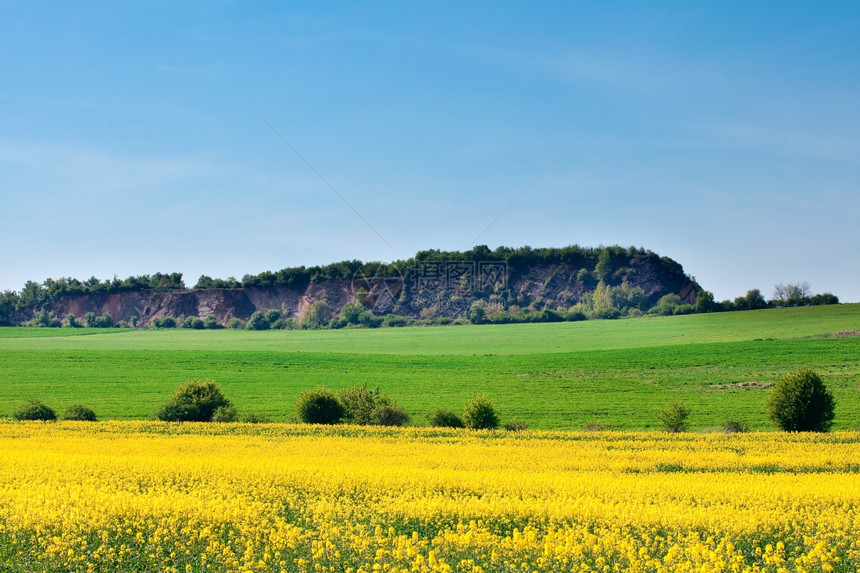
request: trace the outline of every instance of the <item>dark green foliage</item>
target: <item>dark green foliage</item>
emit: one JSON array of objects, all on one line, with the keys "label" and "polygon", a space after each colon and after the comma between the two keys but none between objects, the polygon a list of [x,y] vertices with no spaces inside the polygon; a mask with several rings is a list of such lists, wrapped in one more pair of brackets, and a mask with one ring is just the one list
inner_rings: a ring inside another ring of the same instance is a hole
[{"label": "dark green foliage", "polygon": [[227,327],[233,329],[242,329],[243,325],[243,324],[242,320],[237,317],[232,317],[227,323]]},{"label": "dark green foliage", "polygon": [[347,303],[341,310],[341,317],[349,324],[355,325],[359,324],[362,316],[366,311],[365,307],[360,302],[355,302],[353,303]]},{"label": "dark green foliage", "polygon": [[452,411],[444,409],[437,409],[428,416],[428,420],[431,426],[436,427],[462,428],[465,427],[463,420],[459,415]]},{"label": "dark green foliage", "polygon": [[403,426],[409,424],[410,417],[404,408],[396,405],[386,405],[377,406],[370,415],[371,424],[385,426]]},{"label": "dark green foliage", "polygon": [[209,313],[203,321],[203,325],[205,329],[218,329],[222,327],[215,316]]},{"label": "dark green foliage", "polygon": [[198,330],[202,330],[205,326],[203,320],[198,317],[194,316],[187,316],[182,322],[182,328],[188,328]]},{"label": "dark green foliage", "polygon": [[375,409],[379,407],[391,404],[390,398],[380,393],[379,387],[374,390],[369,390],[365,385],[350,388],[343,390],[338,394],[338,398],[344,409],[344,421],[351,424],[362,425],[373,424],[372,415]]},{"label": "dark green foliage", "polygon": [[738,297],[734,299],[733,304],[735,310],[754,310],[766,308],[768,307],[768,303],[764,298],[759,289],[750,289],[744,297]]},{"label": "dark green foliage", "polygon": [[259,311],[255,311],[251,316],[246,324],[245,328],[249,330],[268,330],[270,326],[270,323],[266,316],[263,312]]},{"label": "dark green foliage", "polygon": [[677,403],[672,403],[656,416],[665,431],[675,433],[687,431],[687,419],[690,414],[689,408],[684,405]]},{"label": "dark green foliage", "polygon": [[301,393],[296,403],[296,413],[300,421],[311,424],[335,424],[341,421],[344,417],[345,413],[345,409],[334,393],[325,388],[318,388],[307,391]]},{"label": "dark green foliage", "polygon": [[94,422],[98,420],[94,411],[88,407],[80,404],[76,404],[68,407],[65,411],[63,419],[67,421],[85,421]]},{"label": "dark green foliage", "polygon": [[34,313],[33,317],[27,324],[28,326],[39,327],[50,327],[54,328],[62,326],[61,321],[56,318],[53,312],[48,312],[45,308]]},{"label": "dark green foliage", "polygon": [[230,405],[218,407],[212,415],[211,421],[214,422],[227,423],[239,421],[238,413],[234,405],[230,404]]},{"label": "dark green foliage", "polygon": [[809,305],[824,305],[839,304],[839,301],[838,297],[830,293],[825,293],[821,294],[817,294],[809,298]]},{"label": "dark green foliage", "polygon": [[496,429],[499,425],[499,418],[492,403],[488,397],[484,395],[476,395],[468,402],[464,406],[463,422],[467,428],[476,430],[487,429]]},{"label": "dark green foliage", "polygon": [[326,326],[332,318],[332,311],[329,305],[324,301],[320,300],[313,303],[306,308],[302,314],[301,323],[302,328],[311,329],[317,329]]},{"label": "dark green foliage", "polygon": [[511,420],[504,424],[504,428],[506,431],[517,432],[528,430],[528,426],[526,422],[521,420]]},{"label": "dark green foliage", "polygon": [[177,324],[177,319],[169,315],[164,317],[152,319],[151,324],[154,328],[176,328]]},{"label": "dark green foliage", "polygon": [[768,396],[766,408],[769,419],[783,430],[791,432],[802,431],[827,432],[831,428],[835,414],[835,401],[818,374],[808,368],[802,368],[781,378]]},{"label": "dark green foliage", "polygon": [[697,293],[695,308],[695,312],[700,313],[712,312],[716,310],[717,306],[712,292],[702,290]]},{"label": "dark green foliage", "polygon": [[52,421],[56,420],[56,414],[54,410],[38,400],[31,400],[21,406],[13,412],[12,417],[17,420],[22,421]]},{"label": "dark green foliage", "polygon": [[253,413],[247,413],[241,416],[240,421],[244,423],[260,424],[265,423],[271,423],[272,421],[270,418],[264,415]]},{"label": "dark green foliage", "polygon": [[81,327],[84,326],[77,322],[75,315],[71,313],[67,315],[67,323],[68,327],[75,328]]},{"label": "dark green foliage", "polygon": [[724,431],[726,434],[741,433],[745,433],[749,431],[749,425],[746,421],[732,418],[727,418],[724,423]]},{"label": "dark green foliage", "polygon": [[649,310],[649,314],[654,314],[664,316],[670,316],[674,314],[676,310],[682,303],[680,296],[676,294],[670,293],[671,294],[664,295],[653,308]]},{"label": "dark green foliage", "polygon": [[158,414],[158,418],[163,421],[183,421],[206,422],[212,421],[215,413],[219,408],[226,408],[232,406],[231,402],[226,398],[216,383],[211,381],[189,381],[179,386],[169,401],[161,409]]}]

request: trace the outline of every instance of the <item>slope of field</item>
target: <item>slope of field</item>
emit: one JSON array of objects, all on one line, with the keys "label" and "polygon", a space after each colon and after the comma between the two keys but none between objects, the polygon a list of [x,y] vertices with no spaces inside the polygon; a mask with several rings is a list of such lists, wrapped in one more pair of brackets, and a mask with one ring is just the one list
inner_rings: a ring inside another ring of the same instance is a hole
[{"label": "slope of field", "polygon": [[0,569],[16,573],[34,571],[289,571],[306,572],[411,571],[415,572],[700,571],[774,572],[857,571],[860,565],[857,525],[860,519],[860,436],[856,432],[825,435],[612,433],[474,432],[453,430],[203,424],[106,423],[0,424]]},{"label": "slope of field", "polygon": [[762,411],[769,385],[784,373],[804,365],[819,371],[837,398],[836,429],[860,429],[860,338],[846,333],[860,330],[860,304],[687,316],[573,323],[326,331],[194,331],[188,330],[92,331],[33,329],[0,329],[0,415],[9,414],[19,402],[39,398],[60,411],[76,401],[90,406],[103,418],[150,419],[178,384],[189,379],[215,379],[241,411],[260,413],[281,421],[293,419],[292,405],[301,390],[324,385],[335,389],[364,384],[390,394],[413,415],[413,423],[424,424],[426,414],[439,406],[457,410],[474,393],[486,393],[494,400],[504,420],[519,418],[536,428],[573,429],[597,422],[619,430],[656,428],[655,416],[668,402],[681,401],[692,407],[691,428],[715,429],[729,416],[746,419],[757,429],[771,428]]}]

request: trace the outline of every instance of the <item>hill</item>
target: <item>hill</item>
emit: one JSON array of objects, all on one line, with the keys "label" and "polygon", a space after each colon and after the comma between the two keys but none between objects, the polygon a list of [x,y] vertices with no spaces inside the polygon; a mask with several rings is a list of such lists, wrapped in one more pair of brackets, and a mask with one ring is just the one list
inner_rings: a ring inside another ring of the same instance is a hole
[{"label": "hill", "polygon": [[[299,321],[315,303],[323,301],[335,317],[350,305],[358,305],[352,323],[376,326],[385,315],[417,320],[444,322],[462,318],[478,322],[544,322],[591,317],[611,318],[650,310],[666,295],[675,295],[675,305],[694,304],[701,288],[676,261],[643,249],[616,247],[584,248],[577,246],[541,249],[501,247],[493,251],[482,245],[466,252],[421,251],[410,259],[389,264],[346,261],[322,267],[298,267],[246,276],[239,280],[201,276],[193,288],[187,288],[180,273],[148,275],[102,281],[93,277],[85,281],[66,278],[27,283],[20,293],[5,293],[0,303],[0,324],[23,324],[33,320],[44,325],[58,325],[72,315],[78,322],[87,315],[103,317],[102,326],[126,323],[147,326],[164,317],[210,319],[211,324],[226,325],[233,317],[247,322],[255,312],[274,311],[284,327],[295,326],[287,320]],[[345,318],[340,327],[351,322]]]}]

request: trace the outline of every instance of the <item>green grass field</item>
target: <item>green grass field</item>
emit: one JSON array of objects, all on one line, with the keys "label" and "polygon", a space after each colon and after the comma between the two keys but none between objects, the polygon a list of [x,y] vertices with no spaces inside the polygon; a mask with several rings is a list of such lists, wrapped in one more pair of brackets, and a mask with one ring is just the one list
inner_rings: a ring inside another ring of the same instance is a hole
[{"label": "green grass field", "polygon": [[150,419],[178,384],[189,379],[215,379],[241,411],[265,414],[279,421],[292,419],[294,398],[303,390],[323,385],[335,389],[364,384],[392,395],[412,413],[414,424],[424,424],[426,413],[440,406],[457,410],[475,392],[490,395],[504,420],[518,418],[538,429],[579,429],[596,421],[617,430],[657,428],[655,414],[672,400],[690,405],[692,429],[718,429],[727,416],[746,419],[754,429],[771,429],[762,411],[768,389],[739,383],[772,383],[782,374],[805,364],[820,373],[837,398],[836,429],[860,429],[860,336],[833,334],[860,330],[860,304],[840,305],[673,317],[568,323],[321,331],[271,331],[115,330],[0,328],[0,416],[10,414],[24,399],[39,398],[60,412],[76,401],[92,407],[103,419]]}]

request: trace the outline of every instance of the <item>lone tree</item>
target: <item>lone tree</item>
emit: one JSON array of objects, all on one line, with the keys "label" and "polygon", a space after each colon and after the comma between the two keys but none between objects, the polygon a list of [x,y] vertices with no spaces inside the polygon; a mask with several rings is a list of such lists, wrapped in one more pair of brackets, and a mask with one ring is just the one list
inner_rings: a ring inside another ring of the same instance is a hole
[{"label": "lone tree", "polygon": [[346,413],[344,407],[333,392],[325,388],[317,388],[312,390],[306,391],[300,394],[296,404],[296,413],[298,417],[302,422],[310,424],[336,424],[342,420]]},{"label": "lone tree", "polygon": [[476,395],[468,402],[464,406],[463,422],[467,428],[476,430],[487,429],[496,429],[499,425],[499,418],[493,405],[489,398],[485,395]]},{"label": "lone tree", "polygon": [[768,417],[784,431],[795,432],[805,431],[824,432],[829,431],[835,416],[835,400],[818,375],[808,368],[802,368],[781,378],[769,396],[766,405]]},{"label": "lone tree", "polygon": [[176,421],[211,422],[216,411],[222,408],[228,408],[233,405],[224,395],[217,384],[211,381],[189,381],[179,386],[171,398],[161,409],[158,414],[158,418],[163,421]]}]

